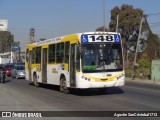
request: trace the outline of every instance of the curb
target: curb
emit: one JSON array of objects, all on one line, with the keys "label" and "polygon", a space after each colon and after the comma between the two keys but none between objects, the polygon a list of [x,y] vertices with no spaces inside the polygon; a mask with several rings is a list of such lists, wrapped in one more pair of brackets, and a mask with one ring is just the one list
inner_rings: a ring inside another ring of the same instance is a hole
[{"label": "curb", "polygon": [[147,84],[156,85],[160,85],[160,81],[149,80],[143,79],[145,80],[139,79],[137,78],[133,80],[131,78],[127,78],[126,76],[125,81],[127,82],[134,83]]}]

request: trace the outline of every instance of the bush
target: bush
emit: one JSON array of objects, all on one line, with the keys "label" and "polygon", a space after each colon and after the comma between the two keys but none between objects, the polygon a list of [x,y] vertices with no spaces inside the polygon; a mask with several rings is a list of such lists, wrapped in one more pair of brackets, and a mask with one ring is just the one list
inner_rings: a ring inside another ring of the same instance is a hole
[{"label": "bush", "polygon": [[143,69],[144,68],[150,68],[151,67],[150,60],[149,61],[148,56],[146,52],[142,54],[138,61],[139,67],[139,68]]},{"label": "bush", "polygon": [[131,69],[126,69],[125,72],[125,76],[127,77],[131,77]]},{"label": "bush", "polygon": [[[148,68],[136,68],[135,73],[135,77],[137,78],[144,79],[148,78],[148,77],[150,74],[150,69]],[[131,78],[132,69],[126,69],[125,72],[125,76]]]}]

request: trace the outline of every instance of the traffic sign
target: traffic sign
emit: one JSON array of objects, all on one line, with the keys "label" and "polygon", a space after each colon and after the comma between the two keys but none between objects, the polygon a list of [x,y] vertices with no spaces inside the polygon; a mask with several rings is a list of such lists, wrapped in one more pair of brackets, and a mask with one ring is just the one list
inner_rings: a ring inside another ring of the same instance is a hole
[{"label": "traffic sign", "polygon": [[11,49],[14,50],[19,50],[20,47],[18,46],[11,46]]}]

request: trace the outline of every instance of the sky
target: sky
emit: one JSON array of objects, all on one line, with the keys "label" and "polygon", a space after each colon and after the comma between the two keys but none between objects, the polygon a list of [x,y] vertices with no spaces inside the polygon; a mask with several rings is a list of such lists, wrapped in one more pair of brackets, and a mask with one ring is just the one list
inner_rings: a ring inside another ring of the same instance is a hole
[{"label": "sky", "polygon": [[[14,41],[20,41],[20,45],[22,49],[25,49],[25,45],[29,42],[29,31],[33,26],[35,29],[35,39],[38,40],[41,38],[46,38],[46,39],[58,37],[63,36],[69,34],[80,32],[88,32],[95,31],[99,27],[103,26],[103,0],[0,0],[0,19],[4,19],[8,20],[8,29],[14,36]],[[116,6],[120,7],[124,4],[132,5],[135,8],[139,8],[143,10],[145,14],[153,14],[160,13],[160,0],[105,0],[105,21],[107,28],[110,21],[110,11]],[[151,23],[153,28],[153,32],[160,34],[160,23],[156,24],[152,24],[152,23],[160,22],[160,15],[154,16],[148,16],[148,22]]]}]

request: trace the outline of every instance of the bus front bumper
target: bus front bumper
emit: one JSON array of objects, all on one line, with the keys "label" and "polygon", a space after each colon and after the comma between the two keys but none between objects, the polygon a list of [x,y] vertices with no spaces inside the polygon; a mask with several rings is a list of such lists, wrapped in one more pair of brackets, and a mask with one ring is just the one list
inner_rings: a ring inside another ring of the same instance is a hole
[{"label": "bus front bumper", "polygon": [[117,80],[104,82],[97,82],[83,81],[85,82],[80,81],[78,82],[77,80],[77,83],[76,88],[83,88],[81,89],[85,88],[83,89],[88,88],[104,88],[118,86],[124,86],[125,82],[125,79],[121,79]]}]

